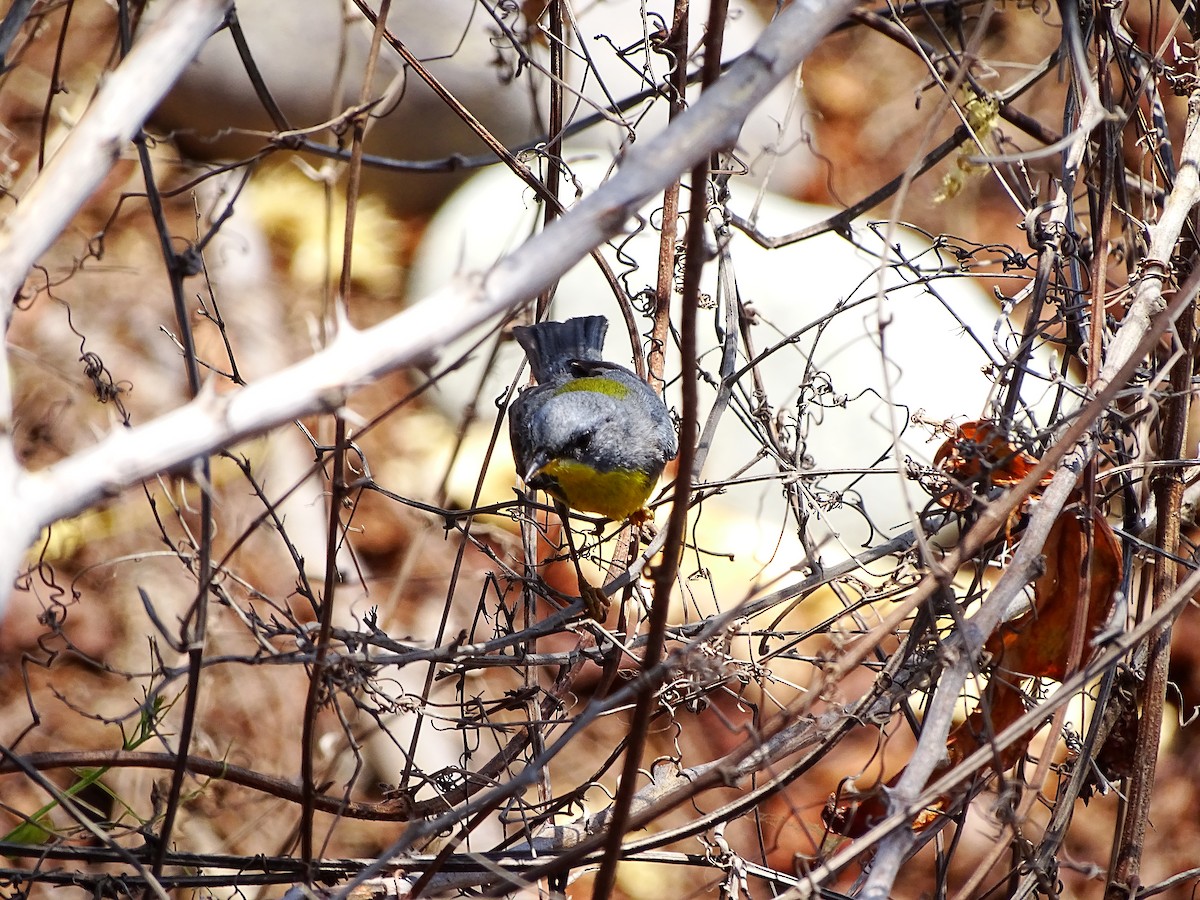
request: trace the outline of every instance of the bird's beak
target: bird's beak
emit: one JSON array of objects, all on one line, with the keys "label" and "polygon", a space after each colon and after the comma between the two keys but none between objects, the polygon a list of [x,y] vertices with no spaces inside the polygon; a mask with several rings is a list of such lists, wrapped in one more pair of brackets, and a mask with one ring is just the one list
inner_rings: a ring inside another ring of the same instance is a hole
[{"label": "bird's beak", "polygon": [[534,456],[522,477],[526,484],[530,484],[532,481],[550,461],[548,454],[543,451],[539,451]]}]

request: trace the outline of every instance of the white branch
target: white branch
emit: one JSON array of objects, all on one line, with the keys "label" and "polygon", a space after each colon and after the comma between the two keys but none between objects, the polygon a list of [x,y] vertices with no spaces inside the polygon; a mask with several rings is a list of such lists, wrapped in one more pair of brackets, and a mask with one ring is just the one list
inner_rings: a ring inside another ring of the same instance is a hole
[{"label": "white branch", "polygon": [[[6,332],[16,300],[28,274],[111,170],[123,150],[208,38],[224,20],[233,0],[176,0],[157,23],[142,35],[123,61],[108,76],[82,118],[9,215],[0,220],[0,330]],[[12,389],[5,342],[0,342],[0,497],[5,497],[7,513],[0,520],[0,614],[2,621],[10,586],[25,550],[42,529],[60,516],[24,503],[34,495],[12,448]],[[104,468],[96,468],[91,478],[103,477]],[[73,512],[82,509],[86,502],[69,508]]]}]

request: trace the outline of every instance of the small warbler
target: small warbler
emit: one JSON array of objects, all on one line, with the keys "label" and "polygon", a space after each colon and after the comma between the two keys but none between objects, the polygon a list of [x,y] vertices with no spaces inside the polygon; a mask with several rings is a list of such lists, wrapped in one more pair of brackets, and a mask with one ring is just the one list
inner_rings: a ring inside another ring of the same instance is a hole
[{"label": "small warbler", "polygon": [[608,321],[603,316],[588,316],[513,328],[515,338],[525,352],[538,385],[521,392],[510,409],[510,437],[517,469],[528,488],[543,490],[575,510],[597,513],[612,520],[623,520],[643,509],[667,462],[677,454],[678,442],[668,409],[654,390],[631,370],[601,358]]}]

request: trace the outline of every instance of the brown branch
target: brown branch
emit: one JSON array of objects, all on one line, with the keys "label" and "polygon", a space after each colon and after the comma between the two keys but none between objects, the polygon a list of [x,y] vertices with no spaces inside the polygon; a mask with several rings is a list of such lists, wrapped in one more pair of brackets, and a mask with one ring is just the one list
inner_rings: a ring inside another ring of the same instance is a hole
[{"label": "brown branch", "polygon": [[[173,770],[180,761],[175,754],[137,751],[60,751],[24,754],[21,759],[29,768],[39,771],[86,768],[131,768]],[[189,773],[235,784],[299,805],[303,802],[303,789],[294,782],[221,761],[190,755],[182,761],[183,769]],[[410,802],[386,800],[377,803],[350,801],[340,797],[317,793],[312,800],[314,809],[326,813],[364,820],[399,822],[411,821],[417,808]],[[1,759],[0,775],[12,774],[23,770],[8,759]]]}]

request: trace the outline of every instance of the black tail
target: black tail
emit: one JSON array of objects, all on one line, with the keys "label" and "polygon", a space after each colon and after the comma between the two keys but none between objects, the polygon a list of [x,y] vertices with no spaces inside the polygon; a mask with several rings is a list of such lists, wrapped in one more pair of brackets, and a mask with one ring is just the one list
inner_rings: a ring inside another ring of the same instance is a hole
[{"label": "black tail", "polygon": [[587,316],[574,318],[562,322],[548,321],[529,326],[518,326],[513,329],[515,339],[525,352],[530,364],[534,377],[538,383],[544,383],[569,372],[571,364],[575,360],[600,361],[608,323],[604,316]]}]

